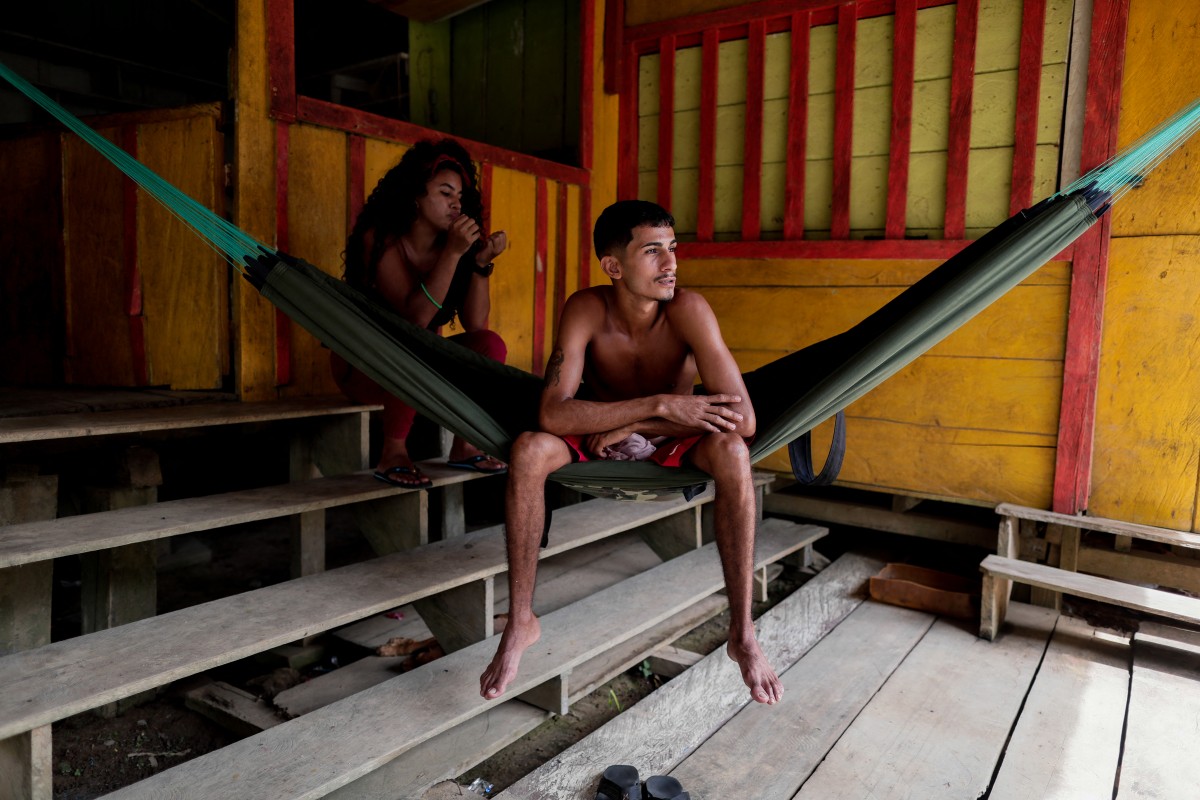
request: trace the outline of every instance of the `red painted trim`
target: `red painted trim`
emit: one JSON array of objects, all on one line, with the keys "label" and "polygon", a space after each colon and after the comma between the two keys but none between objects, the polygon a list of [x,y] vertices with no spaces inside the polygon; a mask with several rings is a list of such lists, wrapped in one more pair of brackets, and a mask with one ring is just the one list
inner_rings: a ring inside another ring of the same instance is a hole
[{"label": "red painted trim", "polygon": [[749,22],[747,46],[747,72],[744,141],[743,174],[743,192],[741,234],[743,240],[751,241],[759,238],[761,230],[761,187],[763,144],[763,112],[766,26],[764,21],[760,19]]},{"label": "red painted trim", "polygon": [[849,239],[850,186],[852,159],[853,115],[855,71],[855,47],[857,24],[856,9],[852,4],[841,5],[838,10],[834,112],[834,140],[831,239]]},{"label": "red painted trim", "polygon": [[798,12],[790,18],[791,42],[791,59],[789,73],[789,98],[786,155],[785,204],[783,235],[785,239],[801,239],[804,234],[804,210],[806,167],[807,101],[809,92],[808,73],[811,25],[809,12]]},{"label": "red painted trim", "polygon": [[582,0],[580,41],[581,75],[581,85],[579,162],[582,169],[590,171],[594,163],[593,142],[594,109],[595,103],[595,0]]},{"label": "red painted trim", "polygon": [[[783,27],[774,27],[769,23],[768,32],[778,32],[788,29],[786,18],[795,13],[813,12],[813,25],[830,24],[835,20],[838,7],[847,4],[848,0],[760,0],[760,2],[740,4],[728,8],[625,28],[624,42],[643,44],[650,40],[657,40],[666,35],[673,35],[679,38],[700,33],[711,28],[726,28],[747,24],[755,19],[771,20],[778,24],[782,22]],[[861,0],[855,3],[851,0],[849,4],[856,6],[858,19],[892,15],[895,0]],[[955,0],[919,0],[918,7],[922,9],[952,4]],[[677,47],[694,46],[695,41],[677,41]]]},{"label": "red painted trim", "polygon": [[533,371],[539,375],[543,374],[545,354],[545,335],[548,256],[548,216],[547,183],[544,178],[539,178],[536,183],[535,208],[535,260],[532,353]]},{"label": "red painted trim", "polygon": [[554,302],[552,324],[555,339],[557,338],[558,324],[567,295],[566,286],[568,252],[567,248],[568,226],[568,195],[567,184],[557,183],[556,243],[555,262],[555,279]]},{"label": "red painted trim", "polygon": [[[1097,392],[1110,234],[1110,219],[1107,215],[1077,242],[1078,256],[1073,264],[1061,405],[1052,510],[1072,514],[1087,510],[1090,497]],[[1130,0],[1094,0],[1081,161],[1081,174],[1105,161],[1116,152],[1120,96]]]},{"label": "red painted trim", "polygon": [[618,94],[621,88],[624,71],[628,68],[628,64],[622,62],[626,44],[624,16],[625,0],[605,0],[604,41],[604,91],[609,94]]},{"label": "red painted trim", "polygon": [[[276,188],[276,248],[287,253],[290,246],[289,239],[288,189],[289,181],[289,159],[290,127],[287,123],[276,122],[276,142],[275,180]],[[280,309],[275,309],[276,385],[283,386],[291,383],[291,365],[292,337],[290,320]]]},{"label": "red painted trim", "polygon": [[617,200],[636,199],[638,193],[638,153],[639,131],[638,100],[638,59],[628,53],[623,66],[622,87],[619,97],[619,124],[620,132],[618,145],[617,178]]},{"label": "red painted trim", "polygon": [[911,144],[914,66],[916,35],[916,0],[896,0],[894,26],[892,98],[887,201],[885,237],[896,239],[904,238],[906,229],[906,212]]},{"label": "red painted trim", "polygon": [[[148,383],[148,363],[145,342],[142,284],[140,269],[138,238],[138,214],[139,196],[137,186],[132,180],[122,177],[123,264],[126,281],[126,312],[128,317],[132,368],[134,384],[142,387]],[[121,148],[134,158],[138,158],[138,127],[135,123],[121,126],[119,132]]]},{"label": "red painted trim", "polygon": [[351,230],[365,202],[365,155],[366,145],[365,138],[357,135],[348,135],[348,166],[347,231]]},{"label": "red painted trim", "polygon": [[287,122],[295,121],[297,104],[295,67],[294,0],[265,0],[268,78],[270,89],[270,115],[275,119]]},{"label": "red painted trim", "polygon": [[[680,260],[721,259],[840,259],[927,260],[944,261],[972,242],[968,240],[897,240],[881,239],[863,240],[777,240],[750,242],[680,242],[678,251]],[[1074,258],[1074,244],[1055,256],[1052,260],[1069,261]]]},{"label": "red painted trim", "polygon": [[657,203],[665,208],[670,209],[672,204],[672,195],[674,124],[675,50],[673,36],[666,36],[660,42],[659,100],[659,117],[657,166]]},{"label": "red painted trim", "polygon": [[714,233],[715,155],[716,115],[717,99],[716,95],[719,61],[717,31],[711,29],[704,31],[702,47],[701,90],[698,173],[697,240],[702,241],[712,241]]},{"label": "red painted trim", "polygon": [[[423,138],[444,136],[443,132],[300,95],[297,99],[297,120],[343,131],[403,142],[414,142]],[[544,178],[582,185],[588,185],[589,174],[586,170],[510,151],[491,145],[463,138],[455,137],[476,161],[486,161]]]},{"label": "red painted trim", "polygon": [[972,113],[975,55],[977,33],[979,0],[960,0],[957,5],[951,75],[951,86],[944,235],[945,239],[962,239],[965,231],[965,210]]},{"label": "red painted trim", "polygon": [[593,238],[593,225],[591,217],[591,193],[587,187],[580,191],[580,209],[579,220],[580,230],[579,245],[580,249],[578,283],[578,289],[588,288],[590,284]]},{"label": "red painted trim", "polygon": [[1023,0],[1023,6],[1018,73],[1017,101],[1010,203],[1010,216],[1032,204],[1037,148],[1038,116],[1043,45],[1045,26],[1045,0]]}]

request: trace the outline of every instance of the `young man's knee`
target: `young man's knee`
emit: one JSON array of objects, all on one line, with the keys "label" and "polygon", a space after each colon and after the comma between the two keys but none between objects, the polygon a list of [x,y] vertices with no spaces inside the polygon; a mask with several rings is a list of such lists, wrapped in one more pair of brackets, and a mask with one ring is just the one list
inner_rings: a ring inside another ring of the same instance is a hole
[{"label": "young man's knee", "polygon": [[560,439],[547,433],[526,431],[520,434],[514,442],[510,452],[509,465],[512,470],[535,472],[547,472],[556,467],[556,462],[561,460],[561,451],[565,446]]}]

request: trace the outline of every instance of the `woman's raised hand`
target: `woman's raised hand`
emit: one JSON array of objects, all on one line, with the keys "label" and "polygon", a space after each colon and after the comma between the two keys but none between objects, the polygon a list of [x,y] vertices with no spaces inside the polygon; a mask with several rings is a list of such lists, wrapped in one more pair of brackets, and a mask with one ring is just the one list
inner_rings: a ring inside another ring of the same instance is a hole
[{"label": "woman's raised hand", "polygon": [[447,235],[447,249],[460,256],[467,252],[480,235],[480,229],[478,223],[467,215],[463,214],[454,219],[451,223]]},{"label": "woman's raised hand", "polygon": [[482,267],[491,262],[503,252],[507,246],[507,239],[505,231],[496,231],[491,234],[485,239],[482,247],[476,257],[477,266]]}]

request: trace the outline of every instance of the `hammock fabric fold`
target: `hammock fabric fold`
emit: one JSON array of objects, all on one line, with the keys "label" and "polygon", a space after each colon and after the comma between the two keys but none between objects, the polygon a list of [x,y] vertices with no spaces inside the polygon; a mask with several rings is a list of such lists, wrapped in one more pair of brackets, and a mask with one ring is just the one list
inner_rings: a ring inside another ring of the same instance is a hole
[{"label": "hammock fabric fold", "polygon": [[[971,244],[850,330],[781,358],[744,376],[758,421],[758,433],[750,449],[753,462],[809,432],[924,353],[1054,257],[1084,233],[1112,203],[1200,127],[1200,103],[1194,103],[1129,148],[1057,194],[1017,214]],[[489,360],[406,321],[308,263],[271,249],[193,200],[87,126],[1,63],[2,76],[93,146],[217,250],[269,300],[335,352],[424,415],[492,455],[506,459],[512,443],[521,432],[536,429],[541,382],[536,376]],[[593,495],[645,499],[694,491],[709,477],[693,468],[668,468],[644,462],[595,461],[569,465],[550,476],[557,482]]]}]

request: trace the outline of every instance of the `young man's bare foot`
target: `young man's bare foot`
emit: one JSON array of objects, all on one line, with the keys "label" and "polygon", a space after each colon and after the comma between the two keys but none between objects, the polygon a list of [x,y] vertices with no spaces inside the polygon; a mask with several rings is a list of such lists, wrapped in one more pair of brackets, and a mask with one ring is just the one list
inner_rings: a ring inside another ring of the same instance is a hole
[{"label": "young man's bare foot", "polygon": [[540,639],[540,623],[536,616],[530,616],[528,622],[519,622],[511,615],[504,627],[500,643],[492,661],[480,677],[481,697],[492,699],[503,694],[508,684],[516,677],[521,657],[526,649]]},{"label": "young man's bare foot", "polygon": [[727,655],[738,664],[743,680],[749,688],[753,700],[760,703],[773,704],[782,699],[783,687],[754,637],[735,637],[731,635],[727,648]]}]

